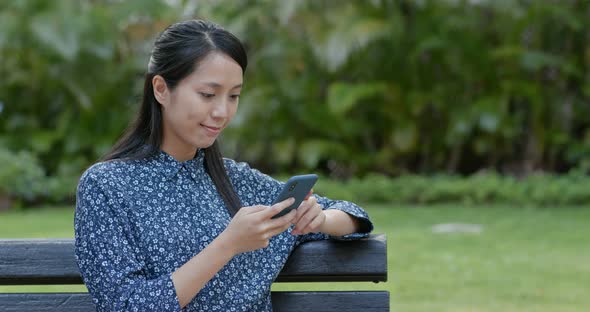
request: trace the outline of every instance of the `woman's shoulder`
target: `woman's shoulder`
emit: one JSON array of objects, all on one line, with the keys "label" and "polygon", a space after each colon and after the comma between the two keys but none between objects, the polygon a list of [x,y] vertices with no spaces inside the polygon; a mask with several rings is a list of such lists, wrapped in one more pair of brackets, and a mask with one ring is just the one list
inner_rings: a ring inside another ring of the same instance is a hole
[{"label": "woman's shoulder", "polygon": [[231,180],[235,183],[244,182],[242,183],[263,182],[276,182],[272,177],[251,166],[248,162],[240,161],[236,161],[232,159],[224,158],[224,164],[226,168],[227,173]]},{"label": "woman's shoulder", "polygon": [[228,172],[231,171],[240,171],[249,170],[250,168],[249,164],[245,162],[239,162],[233,159],[224,157],[223,159],[225,168]]},{"label": "woman's shoulder", "polygon": [[102,185],[115,183],[118,181],[129,177],[140,167],[138,161],[115,159],[113,160],[101,161],[95,163],[85,170],[80,177],[79,184],[80,185],[93,181]]},{"label": "woman's shoulder", "polygon": [[263,174],[257,169],[252,167],[248,162],[242,161],[238,161],[228,158],[224,158],[224,165],[229,176],[233,178],[242,178],[246,176],[257,175]]}]

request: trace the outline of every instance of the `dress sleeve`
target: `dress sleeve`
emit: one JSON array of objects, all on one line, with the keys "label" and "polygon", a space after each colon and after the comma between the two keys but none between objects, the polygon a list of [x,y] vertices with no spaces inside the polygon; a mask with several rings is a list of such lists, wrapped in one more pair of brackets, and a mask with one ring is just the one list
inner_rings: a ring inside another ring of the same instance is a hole
[{"label": "dress sleeve", "polygon": [[[255,169],[250,168],[248,164],[244,163],[237,163],[232,160],[226,159],[226,168],[238,195],[240,198],[247,199],[242,203],[255,204],[253,203],[270,205],[275,197],[277,196],[285,183],[278,181],[271,177],[262,173]],[[340,240],[353,240],[368,237],[374,226],[365,210],[353,203],[347,201],[333,200],[316,194],[317,201],[325,209],[337,209],[345,212],[360,221],[361,227],[361,232],[348,234],[343,236],[331,236],[324,233],[310,233],[303,235],[297,237],[299,243],[307,241],[331,239]],[[248,201],[251,197],[254,201]]]},{"label": "dress sleeve", "polygon": [[77,191],[76,207],[74,224],[75,232],[75,253],[77,263],[85,284],[93,298],[97,311],[181,311],[180,306],[170,274],[166,274],[156,278],[148,279],[145,274],[145,262],[141,260],[140,251],[134,243],[131,237],[130,226],[120,207],[118,200],[113,196],[109,196],[101,186],[109,186],[104,178],[99,179],[87,171],[80,180]]},{"label": "dress sleeve", "polygon": [[360,222],[360,232],[352,233],[342,236],[333,236],[322,233],[310,233],[298,236],[298,240],[297,244],[309,241],[332,239],[335,240],[356,240],[368,237],[374,228],[373,224],[365,210],[356,204],[346,201],[338,200],[334,200],[315,194],[316,199],[321,206],[323,210],[334,209],[343,211],[355,218]]},{"label": "dress sleeve", "polygon": [[277,180],[263,173],[256,169],[250,167],[247,163],[243,162],[238,163],[230,159],[225,159],[225,166],[233,186],[239,198],[244,206],[261,205],[270,205],[281,190],[284,183]]}]

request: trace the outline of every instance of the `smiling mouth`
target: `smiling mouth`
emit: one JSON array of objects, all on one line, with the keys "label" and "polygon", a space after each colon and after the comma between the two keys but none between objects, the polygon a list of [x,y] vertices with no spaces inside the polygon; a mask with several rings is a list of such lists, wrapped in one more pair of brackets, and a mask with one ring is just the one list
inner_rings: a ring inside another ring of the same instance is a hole
[{"label": "smiling mouth", "polygon": [[214,127],[201,124],[204,128],[208,130],[208,132],[213,133],[211,134],[216,134],[220,133],[222,128],[220,127]]}]

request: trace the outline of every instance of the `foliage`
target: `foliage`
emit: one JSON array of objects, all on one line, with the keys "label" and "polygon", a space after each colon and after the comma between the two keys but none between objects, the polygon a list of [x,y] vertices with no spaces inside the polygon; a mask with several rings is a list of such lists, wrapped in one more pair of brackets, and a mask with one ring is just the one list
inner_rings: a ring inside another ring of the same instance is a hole
[{"label": "foliage", "polygon": [[0,199],[4,198],[10,200],[9,204],[15,206],[34,203],[42,201],[47,202],[61,202],[66,201],[73,202],[75,194],[78,177],[65,175],[55,176],[47,176],[37,158],[28,151],[22,151],[15,153],[5,149],[0,148],[0,163],[3,164],[0,168]]},{"label": "foliage", "polygon": [[254,6],[248,0],[231,7],[221,6],[210,14],[236,32],[249,44],[253,61],[248,74],[239,119],[230,137],[240,156],[270,168],[323,168],[336,177],[348,177],[369,172],[379,172],[394,175],[410,172],[430,173],[443,171],[471,173],[484,168],[525,175],[536,169],[562,172],[587,161],[590,144],[588,140],[590,41],[588,35],[590,2],[581,1],[383,1],[336,2],[326,1],[270,2]]},{"label": "foliage", "polygon": [[[432,205],[447,204],[470,205],[512,205],[524,207],[537,206],[557,207],[566,206],[590,206],[590,194],[587,190],[590,186],[590,177],[581,172],[572,172],[568,174],[560,175],[538,173],[522,178],[517,178],[492,172],[482,172],[468,176],[440,174],[431,176],[425,175],[403,175],[393,178],[378,174],[372,174],[343,181],[322,176],[314,188],[314,192],[320,195],[360,203],[383,203],[397,205]],[[78,176],[46,176],[36,159],[29,152],[11,153],[0,149],[0,161],[11,165],[0,167],[0,194],[23,200],[25,204],[46,203],[74,202]],[[285,181],[289,176],[281,175],[276,178]]]},{"label": "foliage", "polygon": [[0,146],[12,151],[26,150],[37,159],[51,183],[65,195],[70,184],[57,181],[71,180],[110,149],[137,109],[149,51],[156,34],[173,21],[202,16],[224,25],[246,43],[250,61],[239,111],[222,138],[225,155],[247,161],[266,172],[319,171],[341,180],[375,173],[390,176],[437,173],[466,174],[487,170],[523,176],[538,170],[564,173],[575,167],[584,172],[590,171],[590,36],[589,1],[560,1],[427,1],[383,0],[361,1],[186,1],[29,0],[0,2]]},{"label": "foliage", "polygon": [[351,201],[369,203],[418,204],[456,204],[475,205],[506,204],[520,206],[568,206],[590,205],[590,195],[587,190],[590,185],[590,178],[582,174],[574,173],[564,175],[536,174],[520,179],[489,172],[464,177],[453,175],[442,175],[428,176],[408,175],[395,178],[389,178],[382,175],[369,175],[363,178],[354,178],[346,182],[321,178],[317,185],[314,189],[318,194]]},{"label": "foliage", "polygon": [[106,152],[125,127],[136,105],[134,95],[141,83],[140,76],[147,63],[147,51],[144,47],[157,29],[164,27],[161,20],[166,16],[165,5],[152,1],[147,6],[144,1],[111,2],[93,1],[31,1],[9,1],[0,3],[0,52],[2,59],[0,66],[0,145],[13,150],[27,150],[38,156],[49,175],[77,175],[87,166]]},{"label": "foliage", "polygon": [[0,197],[5,196],[12,198],[21,198],[27,200],[31,200],[43,193],[43,180],[45,176],[44,172],[37,159],[31,153],[24,151],[14,153],[0,148],[0,174]]}]

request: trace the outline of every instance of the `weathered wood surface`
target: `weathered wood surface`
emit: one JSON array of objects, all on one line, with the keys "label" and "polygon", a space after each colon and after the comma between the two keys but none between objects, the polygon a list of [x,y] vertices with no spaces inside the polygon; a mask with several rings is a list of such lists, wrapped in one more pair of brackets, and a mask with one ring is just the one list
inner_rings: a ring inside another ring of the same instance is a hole
[{"label": "weathered wood surface", "polygon": [[[316,241],[304,243],[294,250],[284,268],[277,279],[277,282],[318,282],[341,281],[373,281],[378,282],[387,280],[387,255],[385,235],[381,234],[372,236],[368,239],[356,241]],[[78,284],[83,284],[74,258],[74,242],[69,238],[59,240],[0,240],[0,285]]]},{"label": "weathered wood surface", "polygon": [[[345,291],[347,292],[272,292],[273,311],[283,312],[310,311],[335,312],[380,312],[389,311],[389,294],[384,292]],[[0,294],[0,311],[7,312],[25,311],[32,312],[46,312],[50,311],[69,312],[85,312],[96,311],[90,295],[86,293],[54,293],[50,294],[40,293],[31,293],[27,294]]]}]

